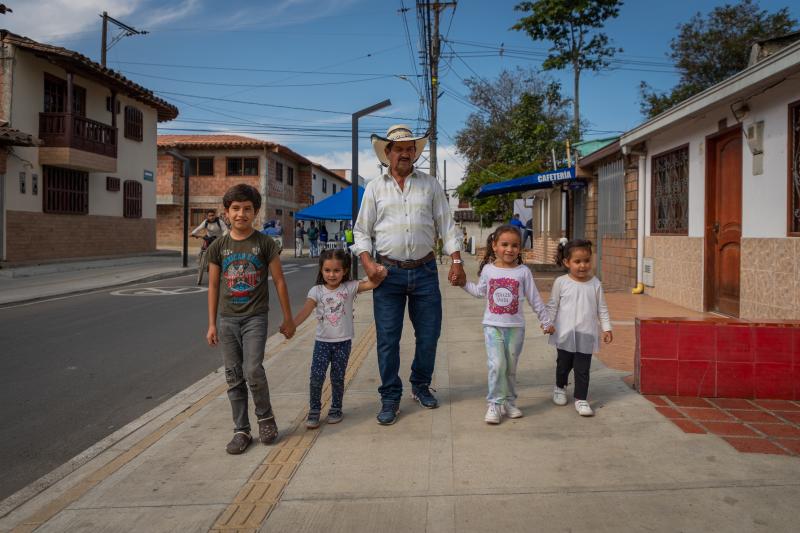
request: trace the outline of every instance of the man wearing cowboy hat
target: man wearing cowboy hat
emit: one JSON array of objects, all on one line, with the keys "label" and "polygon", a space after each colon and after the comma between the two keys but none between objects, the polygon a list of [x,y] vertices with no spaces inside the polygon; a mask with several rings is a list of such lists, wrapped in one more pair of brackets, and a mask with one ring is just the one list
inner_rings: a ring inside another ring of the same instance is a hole
[{"label": "man wearing cowboy hat", "polygon": [[[460,256],[460,241],[455,229],[444,190],[436,179],[413,167],[427,143],[427,136],[415,137],[409,126],[397,125],[389,128],[386,137],[372,135],[372,144],[378,158],[387,169],[385,174],[367,183],[354,231],[355,242],[351,251],[360,258],[367,276],[375,282],[382,282],[374,292],[374,316],[377,332],[377,347],[381,386],[382,409],[376,418],[381,425],[392,425],[397,419],[402,391],[402,382],[399,376],[400,357],[399,348],[407,300],[416,339],[416,346],[410,379],[414,399],[427,408],[438,408],[438,402],[430,390],[442,317],[441,297],[434,252],[437,234],[442,236],[444,251],[454,259],[449,274],[450,283],[466,279]],[[372,258],[374,238],[377,263]]]}]

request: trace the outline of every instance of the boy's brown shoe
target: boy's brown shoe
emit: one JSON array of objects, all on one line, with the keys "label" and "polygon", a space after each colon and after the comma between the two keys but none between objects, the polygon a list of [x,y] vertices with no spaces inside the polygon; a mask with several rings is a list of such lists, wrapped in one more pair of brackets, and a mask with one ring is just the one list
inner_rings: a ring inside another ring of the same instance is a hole
[{"label": "boy's brown shoe", "polygon": [[237,431],[234,435],[231,441],[227,444],[226,449],[227,453],[234,455],[242,454],[250,444],[252,440],[251,434],[241,431]]},{"label": "boy's brown shoe", "polygon": [[259,432],[259,437],[262,443],[269,445],[275,442],[278,436],[278,429],[274,417],[274,416],[258,420]]}]

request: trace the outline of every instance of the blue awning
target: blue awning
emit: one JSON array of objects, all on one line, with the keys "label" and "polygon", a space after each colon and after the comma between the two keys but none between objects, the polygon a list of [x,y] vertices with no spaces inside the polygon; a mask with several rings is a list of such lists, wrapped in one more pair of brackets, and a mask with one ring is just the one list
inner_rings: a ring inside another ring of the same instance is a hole
[{"label": "blue awning", "polygon": [[480,198],[497,195],[551,187],[553,183],[576,180],[575,167],[568,167],[551,171],[524,176],[510,180],[501,182],[486,184],[480,187],[474,197]]},{"label": "blue awning", "polygon": [[[310,206],[295,213],[295,219],[300,220],[352,220],[352,192],[350,186],[316,204]],[[358,186],[358,209],[360,207],[364,191],[364,187]]]}]

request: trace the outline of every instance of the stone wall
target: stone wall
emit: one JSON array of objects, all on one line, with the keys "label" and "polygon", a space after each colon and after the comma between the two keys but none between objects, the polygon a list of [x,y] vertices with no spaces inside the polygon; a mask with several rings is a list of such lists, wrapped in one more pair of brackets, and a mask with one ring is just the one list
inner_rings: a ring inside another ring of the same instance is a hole
[{"label": "stone wall", "polygon": [[704,259],[703,238],[683,236],[647,236],[645,240],[645,250],[644,257],[654,259],[654,287],[645,287],[645,292],[650,295],[688,308],[697,311],[703,311],[703,287]]}]

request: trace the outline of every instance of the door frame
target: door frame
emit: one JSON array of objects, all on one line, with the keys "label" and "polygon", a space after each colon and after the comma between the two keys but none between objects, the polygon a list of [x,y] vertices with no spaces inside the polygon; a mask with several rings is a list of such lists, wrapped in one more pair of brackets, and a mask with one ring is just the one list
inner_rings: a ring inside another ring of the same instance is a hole
[{"label": "door frame", "polygon": [[[715,246],[712,238],[713,230],[713,222],[716,209],[716,146],[718,141],[736,131],[743,136],[743,127],[738,123],[732,126],[722,129],[705,137],[705,152],[704,233],[704,269],[703,308],[706,313],[710,311],[720,313],[717,309],[712,309],[712,301],[714,294],[714,287],[716,266],[713,260],[715,255]],[[743,159],[739,179],[743,181]],[[741,290],[741,254],[739,269]],[[744,195],[742,194],[741,201],[743,210]],[[743,153],[743,141],[739,148]]]}]

